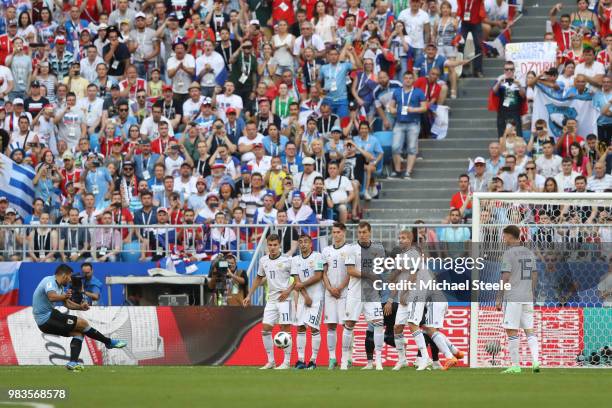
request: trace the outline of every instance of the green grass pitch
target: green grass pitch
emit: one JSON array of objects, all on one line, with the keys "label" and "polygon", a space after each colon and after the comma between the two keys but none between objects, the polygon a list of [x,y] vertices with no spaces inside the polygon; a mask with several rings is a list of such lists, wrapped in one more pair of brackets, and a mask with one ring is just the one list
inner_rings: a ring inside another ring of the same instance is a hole
[{"label": "green grass pitch", "polygon": [[70,397],[65,401],[43,401],[56,407],[163,407],[170,408],[193,407],[372,407],[396,407],[405,406],[469,408],[479,407],[498,408],[561,407],[594,408],[609,406],[611,394],[612,369],[544,369],[537,375],[526,369],[519,375],[499,375],[499,369],[453,369],[449,371],[416,372],[411,367],[395,373],[388,369],[382,372],[371,371],[365,372],[356,367],[346,372],[332,371],[322,368],[312,371],[260,371],[255,368],[238,367],[86,367],[85,372],[73,373],[61,367],[0,367],[0,388],[5,395],[0,396],[0,407],[6,407],[6,389],[11,388],[43,388],[66,387]]}]

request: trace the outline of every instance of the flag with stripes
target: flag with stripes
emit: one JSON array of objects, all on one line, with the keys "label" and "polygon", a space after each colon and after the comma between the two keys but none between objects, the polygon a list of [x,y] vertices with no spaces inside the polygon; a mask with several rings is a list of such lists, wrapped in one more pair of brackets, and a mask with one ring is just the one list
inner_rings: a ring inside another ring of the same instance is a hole
[{"label": "flag with stripes", "polygon": [[35,176],[34,171],[28,166],[20,165],[16,163],[8,157],[0,153],[0,196],[5,196],[8,200],[11,206],[15,208],[22,217],[32,213],[32,205],[35,195],[33,184],[33,180]]}]

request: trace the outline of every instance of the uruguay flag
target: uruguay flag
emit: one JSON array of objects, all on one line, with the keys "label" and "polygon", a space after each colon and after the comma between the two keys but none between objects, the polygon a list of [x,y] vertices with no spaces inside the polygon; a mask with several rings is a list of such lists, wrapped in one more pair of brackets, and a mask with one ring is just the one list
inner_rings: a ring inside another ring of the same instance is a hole
[{"label": "uruguay flag", "polygon": [[19,269],[22,262],[0,262],[0,306],[14,306],[18,304],[19,286]]},{"label": "uruguay flag", "polygon": [[0,196],[6,196],[11,206],[15,208],[23,218],[32,213],[32,205],[35,195],[33,184],[34,172],[30,167],[17,164],[8,157],[0,153]]}]

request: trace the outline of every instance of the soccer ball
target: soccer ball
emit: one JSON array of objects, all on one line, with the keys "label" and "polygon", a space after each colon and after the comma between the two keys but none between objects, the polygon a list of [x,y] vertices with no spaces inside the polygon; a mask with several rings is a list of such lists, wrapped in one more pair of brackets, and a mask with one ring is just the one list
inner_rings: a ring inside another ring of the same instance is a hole
[{"label": "soccer ball", "polygon": [[281,349],[285,349],[289,347],[291,347],[292,342],[291,335],[288,333],[281,331],[275,335],[273,340],[276,347],[280,348]]},{"label": "soccer ball", "polygon": [[494,340],[487,343],[485,347],[486,352],[492,355],[495,355],[499,353],[501,349],[501,345],[499,341]]}]

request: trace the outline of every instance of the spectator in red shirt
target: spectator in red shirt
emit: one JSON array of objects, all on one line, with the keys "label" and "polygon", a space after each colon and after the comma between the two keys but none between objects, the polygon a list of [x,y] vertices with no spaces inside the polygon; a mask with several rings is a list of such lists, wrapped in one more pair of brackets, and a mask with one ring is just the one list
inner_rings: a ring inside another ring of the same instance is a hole
[{"label": "spectator in red shirt", "polygon": [[474,77],[483,77],[482,66],[482,48],[481,44],[482,40],[482,22],[486,16],[486,12],[484,6],[484,0],[458,0],[458,6],[457,15],[461,21],[461,34],[464,40],[471,31],[474,42],[475,54],[479,56],[473,60],[472,71]]},{"label": "spectator in red shirt", "polygon": [[570,146],[575,142],[579,143],[582,147],[584,144],[584,138],[580,136],[576,135],[577,127],[577,123],[576,119],[570,118],[566,118],[563,122],[563,135],[558,139],[556,144],[556,148],[562,158],[570,157]]},{"label": "spectator in red shirt", "polygon": [[459,210],[461,214],[462,218],[470,218],[472,210],[472,195],[470,191],[470,178],[467,174],[463,174],[459,176],[458,186],[460,190],[453,195],[450,201],[450,208]]},{"label": "spectator in red shirt", "polygon": [[164,154],[168,145],[172,140],[178,143],[178,140],[173,137],[169,136],[169,127],[167,123],[162,121],[158,125],[159,137],[155,139],[151,142],[151,148],[152,152],[159,154]]},{"label": "spectator in red shirt", "polygon": [[549,13],[549,16],[554,36],[558,46],[558,49],[563,56],[564,54],[571,49],[571,40],[573,36],[577,34],[571,27],[571,18],[569,14],[564,14],[560,16],[559,22],[556,21],[556,15],[562,9],[562,4],[559,3],[552,7]]},{"label": "spectator in red shirt", "polygon": [[428,105],[437,104],[442,104],[445,102],[448,92],[448,88],[445,83],[438,82],[441,74],[440,71],[436,66],[429,71],[427,76],[418,78],[414,84],[415,87],[421,89],[425,95]]},{"label": "spectator in red shirt", "polygon": [[[111,199],[111,205],[103,212],[110,212],[114,221],[114,224],[119,225],[127,225],[125,224],[133,225],[134,223],[133,215],[127,207],[123,205],[122,198],[122,193],[119,191],[113,191]],[[121,235],[124,242],[130,242],[131,240],[132,230],[127,228],[121,228]]]},{"label": "spectator in red shirt", "polygon": [[60,186],[63,194],[67,196],[66,185],[69,182],[73,182],[78,192],[77,182],[80,184],[81,170],[74,166],[74,159],[73,155],[70,151],[66,151],[62,156],[64,167],[60,170],[61,180]]}]

